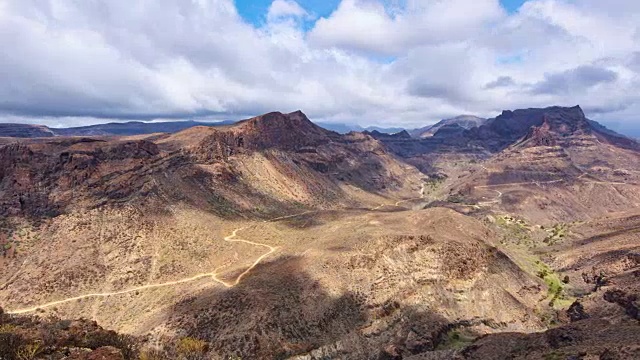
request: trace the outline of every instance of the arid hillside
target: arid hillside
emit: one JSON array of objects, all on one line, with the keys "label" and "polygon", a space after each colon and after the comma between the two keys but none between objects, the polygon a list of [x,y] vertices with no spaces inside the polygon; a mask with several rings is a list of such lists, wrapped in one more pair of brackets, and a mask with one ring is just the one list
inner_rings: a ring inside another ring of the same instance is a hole
[{"label": "arid hillside", "polygon": [[[74,359],[113,359],[420,359],[569,358],[573,356],[633,359],[638,350],[639,250],[637,240],[640,197],[640,157],[636,143],[587,120],[579,107],[509,111],[470,130],[444,126],[431,137],[413,140],[406,132],[387,136],[376,132],[341,135],[314,125],[303,113],[270,113],[227,126],[193,127],[180,132],[122,136],[3,138],[0,143],[0,293],[0,347],[12,348],[12,359],[21,356],[17,351],[38,350],[34,358],[59,359],[66,351]],[[41,335],[50,328],[54,338]]]},{"label": "arid hillside", "polygon": [[[187,336],[207,341],[213,354],[222,358],[234,355],[251,358],[300,355],[310,351],[332,357],[345,353],[352,359],[369,354],[397,353],[406,356],[432,350],[446,341],[447,334],[454,329],[477,334],[511,331],[531,331],[545,328],[539,314],[549,311],[545,301],[547,294],[543,281],[519,269],[509,257],[490,242],[495,236],[492,229],[475,220],[445,209],[433,209],[425,211],[334,211],[305,214],[272,222],[216,223],[215,217],[193,212],[153,219],[140,214],[100,214],[96,219],[86,216],[50,230],[74,229],[73,233],[45,233],[47,238],[61,241],[35,241],[12,261],[2,264],[20,271],[3,284],[4,303],[10,312],[38,312],[63,318],[88,317],[109,328],[140,336],[147,334],[164,341]],[[102,234],[103,238],[93,238],[90,234]],[[75,239],[66,246],[63,239]]]},{"label": "arid hillside", "polygon": [[184,203],[225,217],[252,216],[275,216],[310,207],[360,206],[376,203],[385,196],[413,196],[420,186],[420,172],[399,161],[374,139],[360,134],[345,136],[320,129],[299,112],[291,114],[272,113],[224,128],[197,127],[175,134],[133,138],[87,138],[77,137],[27,140],[8,144],[0,149],[0,212],[6,216],[30,217],[54,216],[72,211],[126,204],[149,208],[153,211],[166,211],[169,204]]},{"label": "arid hillside", "polygon": [[480,164],[474,172],[460,178],[453,187],[452,193],[460,198],[463,203],[474,204],[491,199],[505,212],[524,217],[536,223],[550,224],[602,217],[608,214],[640,207],[640,152],[635,141],[602,130],[586,119],[580,108],[551,108],[544,111],[533,111],[529,114],[516,111],[513,116],[521,117],[534,125],[511,145]]}]

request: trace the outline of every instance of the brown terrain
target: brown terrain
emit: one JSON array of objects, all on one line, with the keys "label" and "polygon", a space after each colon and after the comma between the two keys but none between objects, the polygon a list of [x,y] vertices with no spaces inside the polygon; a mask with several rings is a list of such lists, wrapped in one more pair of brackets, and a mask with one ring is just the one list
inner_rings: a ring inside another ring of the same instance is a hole
[{"label": "brown terrain", "polygon": [[640,358],[640,208],[640,148],[637,143],[587,120],[579,107],[508,111],[471,129],[444,126],[425,138],[411,138],[408,134],[354,133],[342,135],[315,126],[302,112],[268,114],[226,126],[190,128],[179,132],[122,136],[2,138],[0,148],[0,244],[2,248],[0,283],[0,350],[7,359],[453,359],[631,359]]}]

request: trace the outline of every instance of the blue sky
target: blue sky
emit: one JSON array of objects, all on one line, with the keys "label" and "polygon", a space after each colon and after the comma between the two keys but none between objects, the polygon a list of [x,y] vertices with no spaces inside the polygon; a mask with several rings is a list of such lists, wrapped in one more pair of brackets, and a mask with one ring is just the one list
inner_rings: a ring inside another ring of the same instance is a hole
[{"label": "blue sky", "polygon": [[526,0],[501,0],[502,5],[508,12],[512,13],[518,10],[520,7],[525,1]]},{"label": "blue sky", "polygon": [[[258,26],[264,23],[267,11],[273,0],[236,0],[236,5],[241,16],[249,22]],[[298,0],[297,3],[306,10],[318,17],[327,17],[336,9],[340,1],[338,0]]]},{"label": "blue sky", "polygon": [[[273,0],[236,0],[235,3],[241,16],[248,22],[258,26],[262,25],[265,21],[267,11]],[[341,0],[298,0],[297,2],[305,9],[318,17],[328,17],[337,7]],[[500,0],[502,6],[510,13],[516,12],[526,0]]]}]

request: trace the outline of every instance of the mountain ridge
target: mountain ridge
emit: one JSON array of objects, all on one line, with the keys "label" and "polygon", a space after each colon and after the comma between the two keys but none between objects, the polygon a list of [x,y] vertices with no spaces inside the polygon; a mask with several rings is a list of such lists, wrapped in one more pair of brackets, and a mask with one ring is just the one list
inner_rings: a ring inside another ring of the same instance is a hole
[{"label": "mountain ridge", "polygon": [[409,131],[412,137],[417,138],[424,138],[434,136],[437,132],[441,128],[445,126],[457,125],[465,129],[470,129],[474,127],[477,127],[485,123],[487,119],[482,118],[472,115],[460,115],[455,117],[441,120],[435,124],[426,126],[421,128],[414,129]]}]

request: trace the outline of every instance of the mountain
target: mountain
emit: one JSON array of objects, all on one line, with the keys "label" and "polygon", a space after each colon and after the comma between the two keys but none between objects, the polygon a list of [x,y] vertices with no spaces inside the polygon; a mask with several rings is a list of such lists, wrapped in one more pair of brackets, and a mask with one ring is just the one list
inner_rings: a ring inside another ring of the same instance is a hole
[{"label": "mountain", "polygon": [[505,111],[498,117],[488,120],[487,123],[475,129],[471,129],[466,136],[471,142],[491,150],[498,150],[504,148],[525,137],[534,137],[549,136],[549,141],[558,140],[570,145],[570,141],[579,141],[583,140],[592,142],[601,141],[620,147],[628,147],[638,149],[637,142],[614,132],[595,122],[587,119],[579,106],[569,108],[555,107],[540,109],[530,109],[511,111]]},{"label": "mountain", "polygon": [[78,127],[62,128],[52,128],[41,125],[15,124],[4,124],[0,123],[0,137],[7,137],[30,138],[60,136],[123,136],[140,135],[156,133],[173,133],[196,126],[220,126],[232,124],[235,121],[225,121],[213,123],[207,123],[192,121],[154,122],[143,122],[133,121],[122,123],[109,123]]},{"label": "mountain", "polygon": [[637,358],[640,251],[637,241],[640,217],[640,155],[635,142],[589,121],[579,107],[512,110],[469,130],[457,124],[443,125],[431,137],[416,139],[405,132],[386,134],[376,131],[341,134],[317,126],[301,112],[273,112],[225,126],[196,126],[178,132],[131,136],[58,136],[39,138],[1,138],[0,155],[0,351],[18,358],[19,349],[44,347],[47,355],[123,359],[157,358],[418,359],[553,358]]},{"label": "mountain", "polygon": [[441,120],[438,123],[421,128],[415,129],[409,131],[410,135],[415,138],[425,138],[433,136],[443,127],[448,126],[452,126],[456,125],[464,129],[469,129],[480,126],[486,122],[486,119],[485,119],[470,115],[462,115],[453,118]]},{"label": "mountain", "polygon": [[481,170],[460,179],[456,189],[476,199],[489,196],[496,190],[501,194],[499,205],[510,213],[520,215],[538,223],[548,223],[573,221],[587,217],[597,217],[636,206],[640,201],[640,146],[636,141],[615,133],[594,122],[587,119],[579,107],[566,108],[553,107],[544,109],[531,109],[506,112],[479,128],[470,130],[457,140],[469,147],[475,146],[495,153],[483,163]]},{"label": "mountain", "polygon": [[211,123],[191,121],[155,122],[144,122],[132,121],[123,123],[110,123],[87,126],[66,128],[56,128],[51,130],[58,136],[86,136],[117,135],[123,136],[132,135],[140,135],[156,133],[173,133],[197,126],[220,126],[232,124],[235,121],[226,121]]},{"label": "mountain", "polygon": [[[318,127],[299,111],[287,114],[273,112],[226,126],[190,128],[176,133],[134,137],[59,137],[20,140],[0,147],[0,231],[9,235],[2,242],[0,303],[12,316],[31,313],[62,318],[91,318],[108,328],[172,344],[191,338],[203,342],[214,357],[266,358],[303,355],[312,350],[335,358],[344,344],[360,344],[349,350],[355,357],[397,351],[409,355],[435,349],[452,327],[481,328],[487,324],[513,323],[510,328],[526,331],[543,329],[534,314],[535,298],[543,293],[536,278],[519,269],[509,257],[492,247],[492,230],[478,220],[444,209],[405,212],[424,200],[424,175],[388,152],[379,140],[360,132],[343,135]],[[437,310],[450,303],[459,303],[455,312]],[[490,307],[492,303],[504,304],[500,309]],[[461,291],[471,295],[459,299]]]},{"label": "mountain", "polygon": [[370,131],[366,130],[363,133],[372,137],[376,139],[410,139],[411,137],[409,133],[405,130],[395,133],[390,134],[388,133],[384,133],[377,130]]},{"label": "mountain", "polygon": [[39,125],[22,124],[0,123],[0,137],[32,138],[33,137],[50,137],[55,136],[54,132],[49,128],[45,126]]},{"label": "mountain", "polygon": [[373,132],[373,131],[377,131],[381,133],[392,134],[396,134],[405,131],[407,131],[403,128],[399,127],[383,127],[373,126],[369,126],[363,129],[366,131]]},{"label": "mountain", "polygon": [[[55,137],[51,140],[10,144],[0,148],[2,212],[35,215],[63,213],[70,206],[108,204],[180,200],[200,205],[218,213],[279,212],[291,207],[320,204],[356,204],[360,195],[351,186],[373,193],[407,191],[408,181],[401,179],[405,166],[389,155],[377,141],[363,134],[341,135],[314,125],[301,111],[289,114],[271,113],[228,126],[216,127],[197,126],[177,133],[138,139],[73,138]],[[386,175],[378,174],[379,169],[386,169]],[[413,177],[419,178],[415,168]]]},{"label": "mountain", "polygon": [[[157,133],[173,133],[197,126],[220,126],[231,125],[237,121],[226,120],[218,122],[180,121],[164,122],[146,122],[134,121],[119,123],[110,123],[76,127],[62,128],[51,128],[43,125],[39,125],[0,123],[0,137],[12,137],[27,138],[61,136],[126,136],[141,135]],[[388,128],[373,126],[364,128],[358,125],[352,125],[337,123],[316,122],[318,125],[326,129],[342,134],[346,134],[353,131],[359,132],[366,131],[377,131],[382,133],[391,134],[398,133],[405,129],[396,127]]]},{"label": "mountain", "polygon": [[338,123],[316,122],[316,124],[326,129],[340,133],[345,134],[353,131],[357,132],[361,132],[366,131],[371,132],[376,131],[381,133],[390,134],[401,132],[406,129],[398,127],[383,127],[373,126],[363,127],[359,125],[354,125]]},{"label": "mountain", "polygon": [[354,125],[339,123],[332,123],[320,122],[316,122],[317,125],[328,130],[329,130],[342,134],[346,134],[353,131],[359,132],[364,130],[365,129],[358,125]]}]

